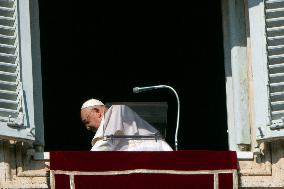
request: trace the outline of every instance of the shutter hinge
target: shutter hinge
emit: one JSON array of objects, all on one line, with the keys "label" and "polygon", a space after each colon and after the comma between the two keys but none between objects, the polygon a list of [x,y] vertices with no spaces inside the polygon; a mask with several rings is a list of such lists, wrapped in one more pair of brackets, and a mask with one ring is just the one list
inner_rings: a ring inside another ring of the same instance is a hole
[{"label": "shutter hinge", "polygon": [[257,133],[257,137],[258,136],[261,138],[265,137],[264,136],[263,132],[261,127],[258,127]]}]

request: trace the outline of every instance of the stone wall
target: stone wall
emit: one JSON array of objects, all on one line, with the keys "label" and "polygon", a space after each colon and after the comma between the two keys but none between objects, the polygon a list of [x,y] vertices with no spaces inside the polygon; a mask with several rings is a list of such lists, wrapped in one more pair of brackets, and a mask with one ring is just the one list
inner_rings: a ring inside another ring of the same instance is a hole
[{"label": "stone wall", "polygon": [[239,160],[239,184],[240,188],[251,188],[249,189],[258,188],[284,188],[284,141],[273,141],[275,142],[266,143],[261,145],[262,151],[261,155],[255,156],[253,160]]},{"label": "stone wall", "polygon": [[49,164],[48,157],[45,157],[43,152],[36,152],[32,145],[25,143],[21,142],[7,141],[2,140],[0,143],[0,188],[49,188]]},{"label": "stone wall", "polygon": [[[2,140],[0,143],[0,188],[50,188],[49,165],[49,160],[48,153],[38,152],[29,144],[21,142],[7,141]],[[261,152],[259,156],[255,155],[253,160],[247,160],[243,159],[238,161],[239,165],[239,188],[247,188],[251,189],[262,188],[284,188],[284,141],[277,141],[268,143],[261,144]]]}]

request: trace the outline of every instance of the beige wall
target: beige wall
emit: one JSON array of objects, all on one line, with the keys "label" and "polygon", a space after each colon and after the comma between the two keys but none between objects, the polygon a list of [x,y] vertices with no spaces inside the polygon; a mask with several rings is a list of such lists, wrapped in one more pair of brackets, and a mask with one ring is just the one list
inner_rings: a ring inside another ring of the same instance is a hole
[{"label": "beige wall", "polygon": [[36,152],[30,145],[19,142],[18,143],[11,141],[0,141],[0,188],[48,188],[49,182],[49,164],[48,159],[44,159],[43,153]]},{"label": "beige wall", "polygon": [[[44,153],[36,152],[30,145],[19,142],[18,143],[11,141],[0,141],[0,188],[49,188],[49,161],[48,157],[44,157]],[[284,141],[277,141],[269,143],[261,144],[262,155],[257,156],[255,155],[253,160],[238,160],[239,166],[238,172],[239,174],[239,187],[242,188],[284,188]]]},{"label": "beige wall", "polygon": [[284,141],[277,141],[260,145],[263,150],[263,155],[255,156],[253,160],[239,160],[239,186],[242,188],[284,188]]}]

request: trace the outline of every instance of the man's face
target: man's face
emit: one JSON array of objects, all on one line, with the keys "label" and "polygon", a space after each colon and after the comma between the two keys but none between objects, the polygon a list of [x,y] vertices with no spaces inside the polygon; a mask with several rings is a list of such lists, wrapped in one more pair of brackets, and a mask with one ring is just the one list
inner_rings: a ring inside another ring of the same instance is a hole
[{"label": "man's face", "polygon": [[92,131],[94,132],[99,128],[102,117],[102,115],[98,108],[85,108],[81,110],[81,119],[84,125],[85,125],[87,129]]}]

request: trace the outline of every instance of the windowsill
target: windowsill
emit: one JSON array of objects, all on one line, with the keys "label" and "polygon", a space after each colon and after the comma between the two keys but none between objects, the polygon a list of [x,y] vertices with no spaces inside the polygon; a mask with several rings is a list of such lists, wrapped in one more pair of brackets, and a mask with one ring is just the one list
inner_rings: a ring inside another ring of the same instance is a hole
[{"label": "windowsill", "polygon": [[[237,159],[240,160],[252,160],[254,159],[254,155],[253,152],[247,152],[237,151]],[[36,152],[34,155],[34,160],[48,160],[50,159],[49,152]]]},{"label": "windowsill", "polygon": [[237,159],[240,160],[253,160],[254,159],[254,155],[253,152],[249,152],[237,151]]}]

